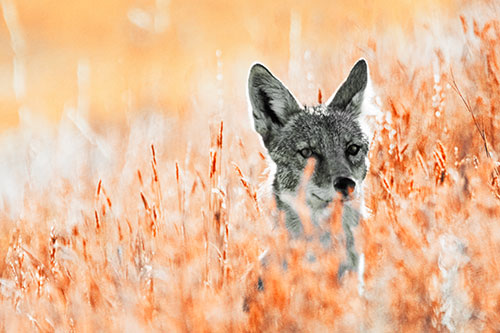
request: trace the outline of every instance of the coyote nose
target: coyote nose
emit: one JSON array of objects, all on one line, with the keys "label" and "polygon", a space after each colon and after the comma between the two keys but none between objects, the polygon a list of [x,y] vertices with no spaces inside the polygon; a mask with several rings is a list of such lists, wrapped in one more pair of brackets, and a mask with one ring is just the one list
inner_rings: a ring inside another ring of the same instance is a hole
[{"label": "coyote nose", "polygon": [[343,177],[340,177],[336,178],[334,183],[334,187],[336,191],[342,193],[343,197],[349,197],[352,192],[353,192],[355,187],[355,183],[352,179]]}]

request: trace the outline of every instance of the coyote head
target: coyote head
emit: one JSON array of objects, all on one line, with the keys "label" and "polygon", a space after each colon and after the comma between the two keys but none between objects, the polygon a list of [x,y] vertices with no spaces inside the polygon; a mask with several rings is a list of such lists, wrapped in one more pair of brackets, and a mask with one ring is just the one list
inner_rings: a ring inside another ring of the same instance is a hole
[{"label": "coyote head", "polygon": [[256,63],[251,67],[248,82],[248,90],[255,130],[259,133],[272,160],[276,165],[276,172],[273,184],[273,190],[279,207],[287,212],[287,225],[293,229],[301,228],[293,225],[298,221],[292,221],[296,216],[293,212],[293,199],[296,195],[305,166],[310,158],[316,159],[314,171],[305,189],[306,202],[311,211],[311,216],[324,216],[329,203],[339,195],[347,205],[353,199],[360,198],[361,184],[366,175],[368,164],[367,155],[369,147],[369,136],[362,121],[363,112],[362,105],[368,81],[368,68],[365,60],[361,59],[355,64],[347,78],[326,103],[314,106],[302,106],[280,80],[275,77],[264,65]]}]

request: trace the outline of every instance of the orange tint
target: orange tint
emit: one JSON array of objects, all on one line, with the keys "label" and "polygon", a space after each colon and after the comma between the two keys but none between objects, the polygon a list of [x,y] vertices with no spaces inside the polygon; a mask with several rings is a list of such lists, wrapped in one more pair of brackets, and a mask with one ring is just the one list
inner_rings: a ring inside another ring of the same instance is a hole
[{"label": "orange tint", "polygon": [[[98,3],[83,1],[51,1],[7,0],[3,5],[5,15],[0,24],[0,36],[4,50],[0,56],[1,80],[0,105],[2,121],[0,129],[16,125],[18,109],[22,107],[57,121],[66,107],[77,107],[94,120],[123,122],[127,114],[153,109],[176,115],[191,115],[193,101],[202,106],[207,96],[216,96],[218,88],[231,96],[243,97],[247,69],[254,60],[263,61],[279,73],[284,73],[293,61],[301,63],[303,50],[310,50],[313,56],[335,54],[346,44],[364,42],[367,32],[385,32],[395,27],[411,32],[414,16],[439,11],[443,8],[450,14],[454,12],[453,1],[443,0],[438,4],[434,1],[362,1],[299,3],[284,1],[183,1],[179,0],[127,1],[109,0]],[[24,93],[16,98],[13,87],[15,58],[23,70],[18,75],[24,82]],[[15,47],[12,38],[21,40],[22,47]],[[223,82],[217,80],[217,73],[222,74]]]}]

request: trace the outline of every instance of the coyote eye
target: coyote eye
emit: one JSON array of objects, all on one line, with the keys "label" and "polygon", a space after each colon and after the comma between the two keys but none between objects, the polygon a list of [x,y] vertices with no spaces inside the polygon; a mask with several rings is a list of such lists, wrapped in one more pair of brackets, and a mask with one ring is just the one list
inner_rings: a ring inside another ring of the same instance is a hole
[{"label": "coyote eye", "polygon": [[307,158],[311,157],[313,153],[312,153],[311,149],[307,148],[303,148],[305,149],[301,149],[299,152],[303,158]]},{"label": "coyote eye", "polygon": [[357,155],[360,149],[360,146],[353,144],[349,146],[346,151],[347,154],[353,156]]}]

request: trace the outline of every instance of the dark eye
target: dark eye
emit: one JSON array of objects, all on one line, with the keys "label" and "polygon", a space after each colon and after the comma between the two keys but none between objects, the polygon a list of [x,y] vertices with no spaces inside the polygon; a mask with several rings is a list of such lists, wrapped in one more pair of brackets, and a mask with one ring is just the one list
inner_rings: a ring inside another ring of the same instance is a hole
[{"label": "dark eye", "polygon": [[307,158],[311,157],[313,153],[311,149],[307,148],[303,148],[305,149],[301,149],[299,152],[303,158]]},{"label": "dark eye", "polygon": [[347,154],[353,156],[357,155],[360,149],[360,146],[355,144],[353,144],[349,146],[346,151]]}]

